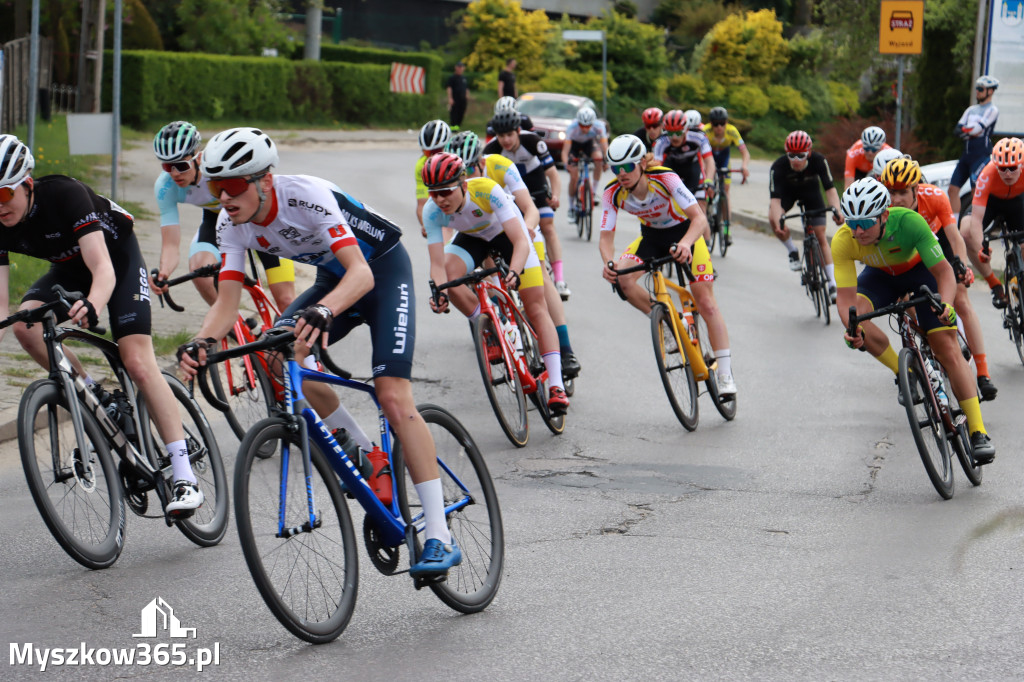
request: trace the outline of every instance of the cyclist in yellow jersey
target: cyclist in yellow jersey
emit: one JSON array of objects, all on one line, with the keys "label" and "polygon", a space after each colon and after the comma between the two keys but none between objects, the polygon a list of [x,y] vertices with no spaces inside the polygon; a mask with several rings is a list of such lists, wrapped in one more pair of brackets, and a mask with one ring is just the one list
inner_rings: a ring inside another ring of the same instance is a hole
[{"label": "cyclist in yellow jersey", "polygon": [[[985,430],[975,384],[969,367],[960,350],[956,334],[956,314],[952,303],[956,293],[956,277],[926,220],[911,209],[890,206],[890,193],[880,182],[869,176],[852,183],[842,195],[841,206],[847,222],[835,234],[832,244],[838,293],[838,312],[846,328],[849,324],[848,308],[855,305],[858,313],[866,313],[887,305],[924,285],[937,292],[943,303],[943,311],[939,316],[928,306],[917,306],[916,311],[918,323],[925,332],[933,352],[948,374],[953,391],[967,418],[974,455],[979,464],[987,464],[995,458],[995,448]],[[859,325],[854,336],[844,331],[844,338],[851,348],[864,348],[896,375],[898,371],[898,355],[890,344],[887,334],[870,320]],[[866,265],[858,277],[855,265],[858,261]]]},{"label": "cyclist in yellow jersey", "polygon": [[[710,129],[705,130],[710,144],[717,172],[723,176],[726,197],[730,198],[731,176],[722,172],[729,169],[731,147],[736,146],[739,150],[742,157],[741,173],[742,177],[741,184],[746,184],[749,177],[750,154],[736,126],[728,122],[728,111],[723,107],[713,107],[709,113]],[[729,229],[731,221],[731,200],[727,205],[729,213],[726,217],[724,233],[729,244],[732,240]]]},{"label": "cyclist in yellow jersey", "polygon": [[[426,230],[423,226],[423,209],[429,197],[427,189],[422,180],[422,170],[425,163],[430,156],[442,151],[452,135],[450,127],[447,123],[439,119],[435,119],[423,125],[419,134],[419,142],[422,152],[416,163],[414,168],[416,187],[417,206],[416,210],[417,218],[421,226],[421,233],[423,237],[427,236]],[[451,234],[445,233],[445,239],[450,238]]]},{"label": "cyclist in yellow jersey", "polygon": [[[446,145],[445,150],[460,157],[465,165],[467,177],[486,177],[494,181],[513,197],[514,202],[522,214],[527,227],[533,239],[533,243],[539,259],[543,263],[546,257],[543,234],[539,230],[539,213],[514,163],[509,159],[499,154],[482,155],[483,146],[477,135],[470,131],[464,131],[453,136]],[[562,300],[546,268],[542,267],[546,302],[559,339],[563,377],[567,379],[575,378],[579,374],[581,366],[572,348]]]}]

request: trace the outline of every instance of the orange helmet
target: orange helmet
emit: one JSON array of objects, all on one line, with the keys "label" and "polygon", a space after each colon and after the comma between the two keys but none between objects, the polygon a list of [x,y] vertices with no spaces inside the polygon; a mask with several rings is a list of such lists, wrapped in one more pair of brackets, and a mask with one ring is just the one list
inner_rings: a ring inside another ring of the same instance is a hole
[{"label": "orange helmet", "polygon": [[1024,159],[1024,141],[1018,138],[1004,138],[994,146],[991,157],[993,162],[998,166],[1011,166],[1020,165]]}]

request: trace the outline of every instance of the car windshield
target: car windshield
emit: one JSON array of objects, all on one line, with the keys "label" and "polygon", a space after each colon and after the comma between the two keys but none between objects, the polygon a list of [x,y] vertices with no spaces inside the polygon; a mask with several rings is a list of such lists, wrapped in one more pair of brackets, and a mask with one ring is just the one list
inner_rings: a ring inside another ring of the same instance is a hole
[{"label": "car windshield", "polygon": [[574,119],[577,111],[577,106],[567,101],[562,100],[544,99],[525,99],[518,102],[519,112],[531,117],[540,117],[570,119]]}]

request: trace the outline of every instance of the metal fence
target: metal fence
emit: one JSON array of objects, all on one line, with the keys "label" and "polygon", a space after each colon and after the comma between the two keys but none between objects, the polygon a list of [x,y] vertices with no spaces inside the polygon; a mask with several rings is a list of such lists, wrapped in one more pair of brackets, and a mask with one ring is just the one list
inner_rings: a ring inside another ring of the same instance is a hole
[{"label": "metal fence", "polygon": [[[7,132],[11,131],[17,126],[28,122],[28,113],[30,50],[30,37],[25,37],[3,44],[3,72],[2,117],[0,121],[0,131]],[[50,87],[52,76],[52,43],[50,39],[41,37],[39,41],[39,88],[45,98]],[[37,104],[37,113],[43,103],[41,99]]]}]

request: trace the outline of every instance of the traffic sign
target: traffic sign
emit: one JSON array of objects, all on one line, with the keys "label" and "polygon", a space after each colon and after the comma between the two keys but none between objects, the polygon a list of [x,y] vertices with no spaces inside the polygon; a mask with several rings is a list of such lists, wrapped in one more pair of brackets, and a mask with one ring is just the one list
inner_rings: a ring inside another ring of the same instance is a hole
[{"label": "traffic sign", "polygon": [[924,14],[924,0],[882,0],[879,39],[879,51],[883,54],[920,54],[922,50]]}]

